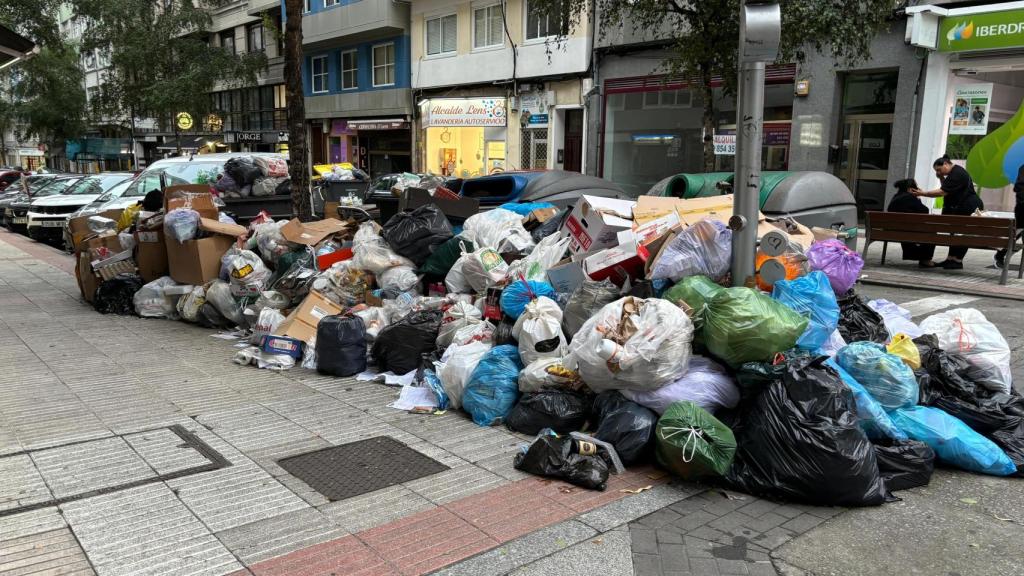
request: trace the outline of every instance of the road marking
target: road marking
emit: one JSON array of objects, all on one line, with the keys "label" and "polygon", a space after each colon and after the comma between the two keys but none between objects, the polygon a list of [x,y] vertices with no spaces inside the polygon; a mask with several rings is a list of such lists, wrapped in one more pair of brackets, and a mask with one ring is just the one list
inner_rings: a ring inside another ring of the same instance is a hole
[{"label": "road marking", "polygon": [[930,313],[965,304],[982,298],[979,296],[974,296],[959,294],[942,294],[936,296],[928,297],[899,304],[904,308],[911,312],[913,317],[919,317]]}]

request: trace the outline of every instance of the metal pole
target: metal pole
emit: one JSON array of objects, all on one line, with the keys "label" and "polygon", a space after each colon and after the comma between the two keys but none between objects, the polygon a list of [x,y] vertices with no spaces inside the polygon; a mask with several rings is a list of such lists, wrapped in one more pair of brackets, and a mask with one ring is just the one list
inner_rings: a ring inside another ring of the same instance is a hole
[{"label": "metal pole", "polygon": [[765,70],[765,63],[776,58],[781,32],[780,8],[778,4],[749,3],[740,6],[740,34],[737,106],[737,144],[735,160],[734,197],[734,214],[730,222],[733,233],[731,271],[733,286],[751,285],[754,277],[760,190]]}]

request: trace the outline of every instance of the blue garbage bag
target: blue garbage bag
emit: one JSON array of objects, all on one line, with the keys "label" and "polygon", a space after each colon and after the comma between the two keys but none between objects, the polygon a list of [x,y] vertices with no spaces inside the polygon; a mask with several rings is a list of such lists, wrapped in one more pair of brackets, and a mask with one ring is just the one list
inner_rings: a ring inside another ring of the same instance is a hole
[{"label": "blue garbage bag", "polygon": [[836,362],[852,375],[886,410],[911,407],[918,403],[919,389],[913,370],[899,357],[888,353],[882,344],[862,341],[849,344],[838,351],[835,358]]},{"label": "blue garbage bag", "polygon": [[442,383],[433,369],[425,369],[423,372],[423,382],[431,389],[438,401],[438,410],[447,410],[450,405],[450,401],[446,391]]},{"label": "blue garbage bag", "polygon": [[908,440],[907,435],[894,424],[884,409],[857,380],[832,359],[828,359],[826,364],[836,370],[844,384],[852,390],[856,406],[856,411],[861,427],[869,438],[873,440],[885,438],[891,438],[897,440]]},{"label": "blue garbage bag", "polygon": [[521,280],[516,280],[507,286],[501,294],[500,305],[502,312],[514,319],[518,318],[524,311],[527,304],[533,299],[544,295],[557,303],[559,297],[552,285],[546,282],[531,280],[525,283]]},{"label": "blue garbage bag", "polygon": [[547,202],[535,202],[517,203],[509,202],[499,206],[499,208],[511,211],[525,217],[531,212],[536,209],[555,208],[555,205]]},{"label": "blue garbage bag", "polygon": [[784,280],[774,283],[772,297],[809,319],[808,327],[796,342],[797,347],[808,350],[818,350],[829,338],[833,331],[837,328],[840,314],[838,305],[827,276],[823,272],[816,271],[792,280]]},{"label": "blue garbage bag", "polygon": [[471,415],[474,422],[481,426],[500,425],[519,399],[518,376],[522,366],[517,345],[501,345],[493,348],[485,354],[471,374],[462,396],[462,408]]},{"label": "blue garbage bag", "polygon": [[924,442],[935,451],[939,461],[968,471],[999,476],[1007,476],[1016,473],[1016,467],[1009,457],[993,442],[973,430],[958,419],[936,408],[923,406],[914,406],[889,412],[893,423],[904,431],[912,439]]}]

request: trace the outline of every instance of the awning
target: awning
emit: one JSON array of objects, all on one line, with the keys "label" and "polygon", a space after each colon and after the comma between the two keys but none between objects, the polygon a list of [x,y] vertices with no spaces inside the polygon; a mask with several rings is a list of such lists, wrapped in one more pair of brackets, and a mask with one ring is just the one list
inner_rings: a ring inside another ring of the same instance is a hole
[{"label": "awning", "polygon": [[0,25],[0,69],[8,66],[22,59],[30,57],[35,54],[38,50],[34,42],[16,33],[3,25]]}]

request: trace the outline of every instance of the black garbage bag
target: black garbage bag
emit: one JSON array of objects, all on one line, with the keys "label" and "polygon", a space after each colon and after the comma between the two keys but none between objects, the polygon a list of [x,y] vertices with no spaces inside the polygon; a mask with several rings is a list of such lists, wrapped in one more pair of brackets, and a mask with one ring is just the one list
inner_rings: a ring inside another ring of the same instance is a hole
[{"label": "black garbage bag", "polygon": [[136,315],[133,299],[135,293],[141,289],[144,283],[138,275],[130,273],[121,273],[108,280],[101,282],[97,288],[93,303],[95,310],[103,314]]},{"label": "black garbage bag", "polygon": [[[279,261],[277,270],[268,285],[268,289],[279,292],[289,298],[289,307],[297,306],[306,298],[314,281],[320,272],[314,263],[313,254],[308,251],[298,251],[283,255]],[[294,254],[286,268],[281,267],[285,262],[285,257]]]},{"label": "black garbage bag", "polygon": [[558,232],[571,211],[571,208],[566,208],[554,216],[530,231],[531,237],[535,243],[539,243],[544,238],[554,233]]},{"label": "black garbage bag", "polygon": [[605,490],[609,472],[609,466],[600,455],[580,455],[578,448],[578,442],[568,436],[558,436],[549,430],[544,430],[533,442],[526,451],[516,455],[514,459],[514,468],[528,473],[562,479],[572,484],[590,489]]},{"label": "black garbage bag", "polygon": [[788,369],[789,364],[799,361],[808,361],[812,359],[812,354],[805,350],[794,348],[780,354],[770,362],[745,362],[736,370],[735,379],[741,394],[741,401],[745,401],[756,396],[774,382],[780,380]]},{"label": "black garbage bag", "polygon": [[436,248],[426,260],[423,265],[418,268],[417,272],[433,278],[443,279],[461,256],[464,248],[467,254],[475,250],[473,242],[460,236],[454,236]]},{"label": "black garbage bag", "polygon": [[316,346],[317,371],[322,374],[346,377],[365,371],[367,363],[367,349],[365,325],[361,317],[355,316],[332,315],[322,318],[317,327]]},{"label": "black garbage bag", "polygon": [[593,436],[598,439],[612,444],[623,463],[627,465],[647,460],[652,452],[658,415],[651,410],[627,399],[616,390],[609,390],[597,395],[594,401],[592,412],[597,426]]},{"label": "black garbage bag", "polygon": [[291,186],[290,177],[285,177],[278,183],[275,189],[275,195],[290,195],[291,191]]},{"label": "black garbage bag", "polygon": [[503,314],[501,319],[495,327],[493,338],[493,342],[495,346],[503,345],[507,344],[512,345],[518,345],[518,341],[513,335],[513,328],[516,320],[512,320],[509,316]]},{"label": "black garbage bag", "polygon": [[945,351],[939,348],[936,336],[927,333],[913,340],[921,356],[922,368],[915,372],[920,390],[920,404],[940,409],[962,421],[969,427],[992,441],[1004,451],[1017,468],[1017,476],[1024,476],[1024,396],[994,391],[988,384],[994,378],[991,369],[974,365],[962,355]]},{"label": "black garbage bag", "polygon": [[927,444],[914,440],[899,440],[885,439],[874,442],[874,450],[880,474],[888,491],[896,491],[928,485],[934,470],[935,453]]},{"label": "black garbage bag", "polygon": [[240,188],[254,183],[256,179],[262,177],[262,171],[256,166],[251,157],[245,156],[240,156],[229,159],[224,165],[224,172],[230,176],[237,184]]},{"label": "black garbage bag", "polygon": [[380,331],[372,346],[371,355],[382,371],[391,371],[397,374],[405,374],[419,367],[421,355],[434,350],[443,312],[437,309],[412,312],[397,322],[386,327]]},{"label": "black garbage bag", "polygon": [[738,490],[765,497],[790,500],[817,505],[865,506],[883,504],[886,493],[872,445],[858,424],[852,392],[842,382],[837,372],[824,363],[827,357],[789,362],[782,378],[771,383],[755,400],[747,405],[733,428],[738,446],[734,460],[725,478],[727,484]]},{"label": "black garbage bag", "polygon": [[506,426],[511,430],[526,434],[535,435],[545,428],[549,428],[560,434],[581,430],[586,423],[590,410],[592,399],[583,393],[569,390],[551,389],[522,396],[505,419]]},{"label": "black garbage bag", "polygon": [[858,295],[851,289],[846,295],[837,297],[837,302],[840,309],[840,315],[838,329],[841,335],[847,343],[862,341],[870,341],[884,344],[888,341],[889,335],[882,318],[877,312],[870,308],[864,298]]},{"label": "black garbage bag", "polygon": [[207,301],[201,307],[197,316],[197,323],[201,326],[206,328],[223,329],[228,329],[236,327],[236,323],[225,317],[211,302]]},{"label": "black garbage bag", "polygon": [[431,254],[440,246],[453,237],[451,225],[439,208],[431,203],[409,212],[401,212],[391,217],[383,227],[382,235],[392,249],[400,255],[408,258],[418,266],[423,265]]}]

